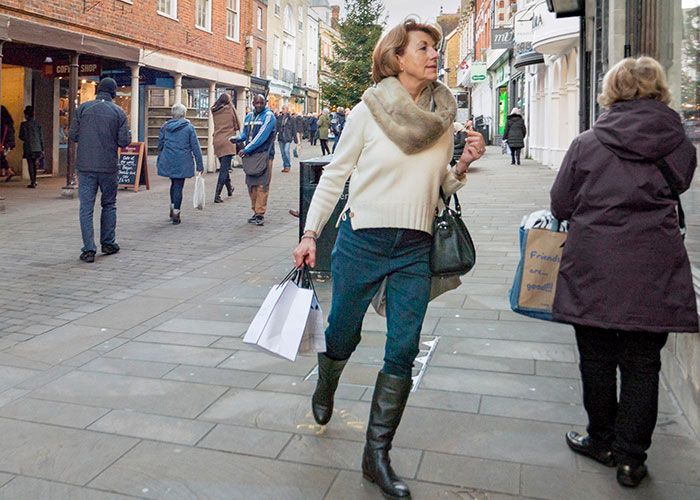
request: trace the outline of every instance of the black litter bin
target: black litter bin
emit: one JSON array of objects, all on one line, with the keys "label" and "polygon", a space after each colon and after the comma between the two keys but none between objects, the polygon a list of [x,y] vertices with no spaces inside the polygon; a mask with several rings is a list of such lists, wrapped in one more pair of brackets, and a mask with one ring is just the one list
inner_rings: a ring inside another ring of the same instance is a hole
[{"label": "black litter bin", "polygon": [[[332,155],[314,158],[300,162],[300,185],[299,208],[299,239],[303,234],[308,210],[316,188],[323,172],[323,168],[332,160]],[[338,231],[336,227],[336,222],[347,202],[349,181],[348,181],[333,212],[323,230],[316,243],[316,265],[313,272],[322,275],[330,275],[331,269],[331,252],[334,246]]]}]

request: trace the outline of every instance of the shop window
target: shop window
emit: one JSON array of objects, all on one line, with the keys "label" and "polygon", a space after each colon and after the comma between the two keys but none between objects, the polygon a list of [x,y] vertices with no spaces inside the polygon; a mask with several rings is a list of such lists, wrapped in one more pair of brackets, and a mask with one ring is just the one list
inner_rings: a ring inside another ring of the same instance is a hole
[{"label": "shop window", "polygon": [[227,37],[235,41],[240,41],[240,0],[227,0]]},{"label": "shop window", "polygon": [[211,31],[211,0],[196,0],[196,6],[195,4],[196,14],[196,27],[207,31]]},{"label": "shop window", "polygon": [[262,53],[262,48],[258,47],[256,50],[256,77],[261,78]]},{"label": "shop window", "polygon": [[158,0],[157,9],[158,13],[171,18],[176,19],[177,17],[177,0]]},{"label": "shop window", "polygon": [[257,29],[261,31],[263,31],[264,27],[263,22],[263,10],[260,6],[257,9]]}]

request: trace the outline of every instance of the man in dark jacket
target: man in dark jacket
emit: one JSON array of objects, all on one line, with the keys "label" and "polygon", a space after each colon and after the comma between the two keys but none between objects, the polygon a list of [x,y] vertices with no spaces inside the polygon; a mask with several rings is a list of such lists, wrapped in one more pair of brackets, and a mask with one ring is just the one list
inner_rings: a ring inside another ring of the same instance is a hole
[{"label": "man in dark jacket", "polygon": [[132,141],[125,113],[120,107],[113,103],[117,87],[115,80],[106,77],[99,84],[96,91],[96,99],[82,104],[77,110],[70,126],[69,136],[71,140],[78,143],[76,165],[79,181],[80,221],[83,244],[80,259],[85,262],[94,262],[96,250],[93,227],[93,213],[98,187],[101,192],[101,232],[100,239],[102,253],[109,255],[119,252],[119,247],[115,241],[116,215],[116,198],[118,186],[118,148],[127,146]]},{"label": "man in dark jacket", "polygon": [[283,106],[280,114],[277,120],[276,128],[277,132],[277,138],[282,156],[283,166],[282,172],[286,173],[290,171],[291,166],[290,149],[291,142],[296,142],[297,133],[295,120],[291,115],[287,106]]},{"label": "man in dark jacket", "polygon": [[33,106],[26,106],[24,110],[25,121],[21,123],[19,131],[19,139],[23,141],[23,158],[26,159],[30,176],[30,184],[26,187],[31,188],[36,188],[37,184],[37,166],[42,160],[44,153],[44,149],[43,136],[41,127],[34,118]]}]

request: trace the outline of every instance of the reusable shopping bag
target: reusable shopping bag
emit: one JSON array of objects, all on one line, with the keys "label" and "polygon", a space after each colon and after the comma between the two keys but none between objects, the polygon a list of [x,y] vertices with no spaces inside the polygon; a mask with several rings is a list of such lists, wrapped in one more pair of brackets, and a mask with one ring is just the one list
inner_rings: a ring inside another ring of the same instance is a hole
[{"label": "reusable shopping bag", "polygon": [[[250,325],[243,339],[244,343],[252,344],[268,352],[292,361],[295,360],[300,350],[302,338],[306,332],[313,340],[318,334],[318,319],[320,314],[320,328],[322,332],[322,315],[316,299],[317,312],[311,315],[313,302],[316,298],[313,289],[303,287],[307,271],[293,269],[280,284],[273,286]],[[312,324],[308,327],[310,316]]]},{"label": "reusable shopping bag", "polygon": [[193,204],[194,208],[201,210],[205,207],[205,183],[204,178],[201,173],[197,173],[195,178],[195,182],[193,198]]},{"label": "reusable shopping bag", "polygon": [[532,226],[528,226],[524,221],[519,230],[520,244],[520,259],[510,293],[510,305],[512,310],[517,313],[534,318],[552,321],[552,306],[556,290],[557,279],[564,245],[567,237],[566,226],[561,224],[546,212],[542,212],[542,218]]}]

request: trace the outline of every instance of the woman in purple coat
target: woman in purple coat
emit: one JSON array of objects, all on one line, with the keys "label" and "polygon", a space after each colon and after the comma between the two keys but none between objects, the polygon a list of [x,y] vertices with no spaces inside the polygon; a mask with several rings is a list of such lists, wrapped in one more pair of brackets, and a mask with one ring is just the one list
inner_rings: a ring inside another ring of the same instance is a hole
[{"label": "woman in purple coat", "polygon": [[[598,101],[606,110],[591,129],[578,136],[570,146],[551,191],[551,207],[555,218],[570,221],[570,230],[563,253],[553,308],[554,319],[574,325],[579,352],[584,404],[589,420],[587,437],[572,431],[566,434],[566,442],[572,450],[611,467],[617,466],[617,481],[624,486],[635,487],[646,475],[645,459],[657,418],[660,353],[670,332],[698,332],[698,318],[689,262],[680,229],[674,196],[661,170],[666,164],[678,193],[688,189],[696,166],[696,150],[685,135],[679,115],[667,106],[671,99],[663,69],[655,59],[643,57],[638,59],[627,58],[617,64],[606,74]],[[617,368],[621,372],[621,388],[618,400]]]}]

